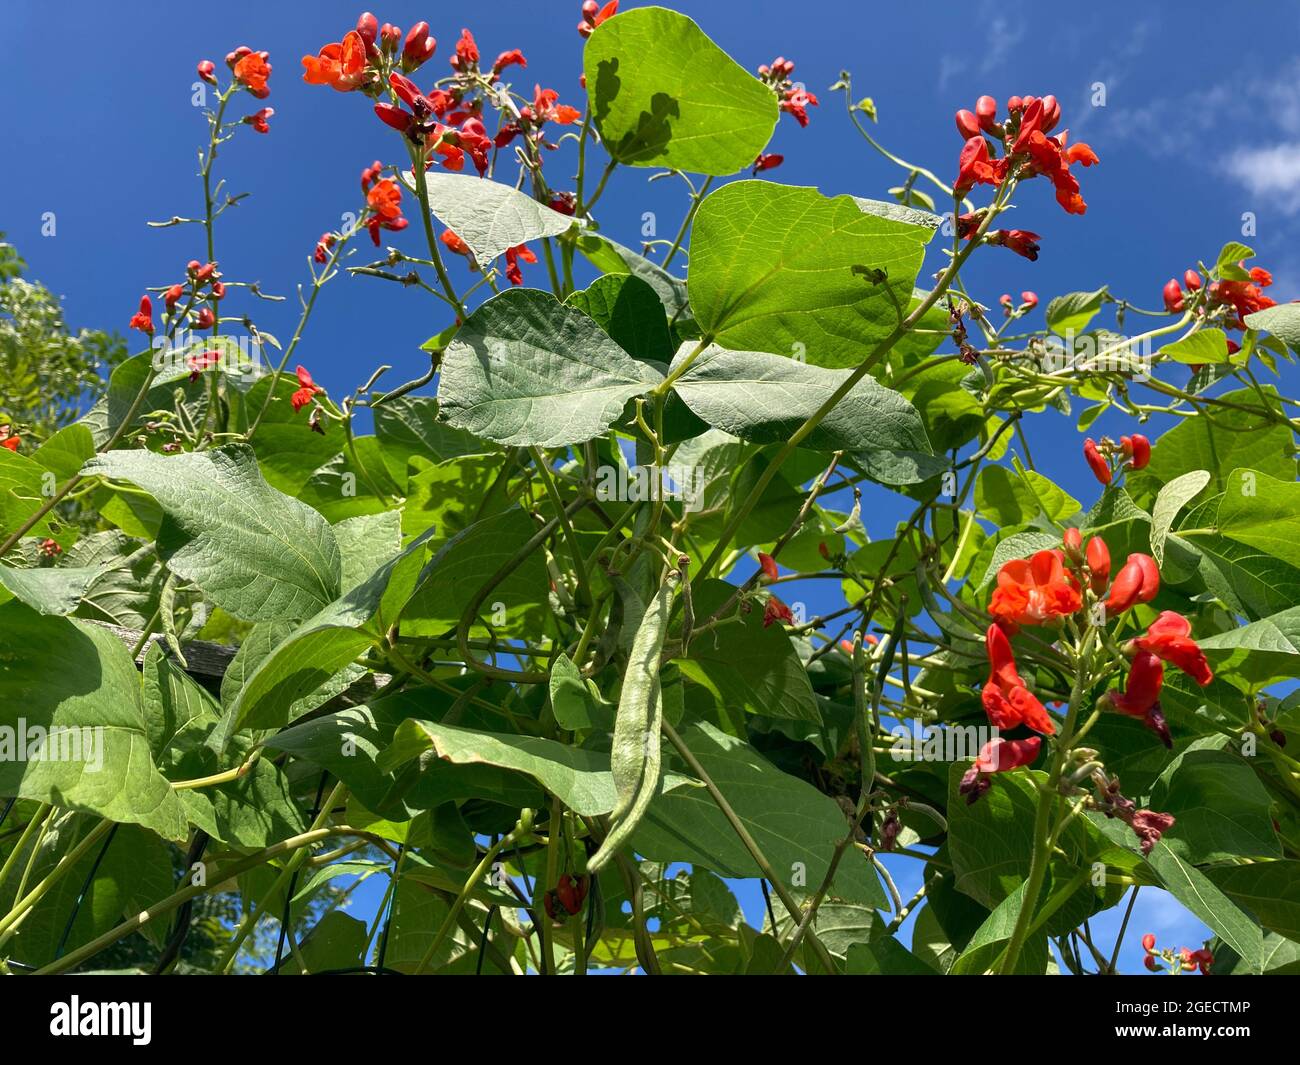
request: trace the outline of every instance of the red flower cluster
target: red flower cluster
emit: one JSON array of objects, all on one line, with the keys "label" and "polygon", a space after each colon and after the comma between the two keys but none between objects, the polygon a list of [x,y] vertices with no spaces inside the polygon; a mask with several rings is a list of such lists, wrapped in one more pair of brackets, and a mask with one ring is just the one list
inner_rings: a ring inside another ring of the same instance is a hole
[{"label": "red flower cluster", "polygon": [[533,104],[520,109],[518,121],[504,123],[494,139],[496,147],[504,147],[520,135],[530,138],[542,147],[552,150],[558,146],[543,139],[543,127],[548,122],[564,125],[572,124],[581,118],[581,112],[576,108],[558,103],[558,93],[552,89],[545,89],[535,84]]},{"label": "red flower cluster", "polygon": [[[1075,162],[1087,168],[1100,161],[1087,143],[1068,145],[1068,130],[1053,137],[1048,136],[1061,120],[1060,106],[1054,95],[1041,98],[1012,96],[1008,101],[1008,119],[998,122],[998,102],[988,95],[978,98],[975,113],[962,109],[954,116],[958,131],[965,141],[959,158],[954,190],[958,196],[966,196],[977,184],[1000,186],[1009,176],[1023,180],[1043,174],[1053,185],[1058,203],[1070,214],[1083,214],[1086,210],[1078,181],[1070,169]],[[987,240],[1011,248],[1031,260],[1037,257],[1039,237],[1026,231],[1014,230],[990,234]],[[978,224],[978,216],[966,215],[969,227],[965,236],[970,237]],[[990,138],[1003,147],[1003,156],[995,159],[990,148]]]},{"label": "red flower cluster", "polygon": [[363,170],[361,177],[361,186],[366,195],[368,215],[365,223],[374,244],[378,246],[380,242],[379,230],[400,231],[406,228],[410,222],[401,215],[401,186],[391,178],[380,178],[383,169],[379,161],[374,161],[371,166]]},{"label": "red flower cluster", "polygon": [[1041,746],[1041,739],[1035,736],[1020,740],[1007,740],[1000,737],[991,740],[983,746],[971,768],[963,776],[959,785],[959,794],[966,796],[967,804],[974,804],[991,786],[990,775],[1000,772],[1009,771],[1032,763],[1038,756]]},{"label": "red flower cluster", "polygon": [[323,264],[328,261],[329,253],[339,238],[333,233],[328,232],[323,234],[318,241],[313,252],[313,258],[316,263]]},{"label": "red flower cluster", "polygon": [[[1148,465],[1151,457],[1151,442],[1143,434],[1123,435],[1117,445],[1108,438],[1103,438],[1100,445],[1091,437],[1085,439],[1083,450],[1085,460],[1096,478],[1103,485],[1110,485],[1117,468],[1140,470]],[[1112,461],[1118,462],[1119,466],[1113,466]]]},{"label": "red flower cluster", "polygon": [[778,622],[786,622],[793,623],[794,619],[791,608],[776,596],[771,594],[766,601],[764,611],[763,626],[767,627]]},{"label": "red flower cluster", "polygon": [[791,80],[791,76],[794,70],[794,62],[779,56],[769,64],[762,64],[756,69],[761,80],[770,87],[777,96],[780,111],[791,115],[801,127],[806,127],[809,122],[807,108],[811,106],[819,106],[819,99],[802,85]]},{"label": "red flower cluster", "polygon": [[190,369],[189,381],[193,382],[197,381],[203,373],[219,364],[221,360],[221,353],[216,350],[211,350],[188,356],[185,363]]},{"label": "red flower cluster", "polygon": [[0,424],[0,446],[15,453],[19,451],[20,435],[13,433],[10,423]]},{"label": "red flower cluster", "polygon": [[523,262],[533,264],[537,262],[536,254],[524,244],[506,249],[505,255],[506,265],[505,274],[512,286],[520,286],[524,283],[519,263]]},{"label": "red flower cluster", "polygon": [[268,80],[273,69],[268,61],[268,53],[264,51],[255,52],[246,46],[241,46],[225,56],[226,65],[231,69],[234,80],[242,85],[256,98],[263,99],[269,96]]},{"label": "red flower cluster", "polygon": [[[1249,279],[1225,279],[1212,282],[1206,291],[1207,304],[1212,308],[1230,308],[1232,312],[1225,316],[1224,325],[1228,328],[1242,330],[1246,327],[1243,319],[1248,315],[1277,305],[1275,301],[1263,293],[1263,289],[1271,286],[1273,282],[1272,273],[1261,267],[1253,267],[1248,270]],[[1170,313],[1182,314],[1185,310],[1187,294],[1202,290],[1203,280],[1197,270],[1187,269],[1183,281],[1188,293],[1175,277],[1165,284],[1162,294],[1165,309]],[[1245,271],[1245,262],[1239,262],[1238,267]]]},{"label": "red flower cluster", "polygon": [[323,393],[324,390],[315,384],[309,371],[299,364],[296,368],[296,376],[300,387],[291,395],[290,400],[293,411],[296,413],[313,401],[316,394]]},{"label": "red flower cluster", "polygon": [[582,18],[577,27],[579,34],[584,38],[589,37],[594,30],[605,21],[617,13],[619,0],[609,0],[603,7],[595,0],[584,0],[581,8]]},{"label": "red flower cluster", "polygon": [[1156,972],[1161,971],[1161,959],[1169,966],[1167,972],[1172,975],[1199,971],[1202,975],[1208,975],[1215,959],[1212,952],[1205,948],[1194,951],[1186,947],[1156,951],[1156,936],[1152,933],[1147,933],[1142,938],[1142,945],[1145,952],[1144,965],[1149,971]]}]

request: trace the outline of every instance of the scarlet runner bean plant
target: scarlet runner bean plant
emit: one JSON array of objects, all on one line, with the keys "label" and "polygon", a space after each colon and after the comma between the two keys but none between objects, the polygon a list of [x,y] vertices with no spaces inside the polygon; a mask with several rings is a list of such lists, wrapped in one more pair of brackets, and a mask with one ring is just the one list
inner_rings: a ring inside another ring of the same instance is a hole
[{"label": "scarlet runner bean plant", "polygon": [[[975,256],[1040,255],[1033,219],[1058,208],[1086,228],[1088,170],[1123,158],[1069,137],[1055,96],[984,97],[956,112],[953,157],[923,168],[885,150],[849,76],[815,94],[785,56],[747,72],[683,14],[587,1],[581,8],[582,72],[558,90],[532,80],[521,42],[383,23],[371,12],[305,42],[300,75],[327,106],[386,126],[391,148],[361,168],[350,224],[307,242],[296,327],[283,343],[258,324],[276,286],[243,280],[218,223],[241,200],[220,163],[224,143],[276,133],[271,94],[296,65],[246,46],[196,68],[211,97],[200,162],[203,214],[158,221],[193,236],[194,259],[152,279],[122,322],[140,342],[87,413],[33,448],[22,423],[0,423],[0,965],[13,974],[79,970],[463,973],[1114,973],[1139,891],[1167,890],[1212,931],[1207,942],[1166,950],[1143,938],[1146,970],[1219,974],[1293,970],[1300,958],[1300,703],[1288,693],[1300,653],[1299,405],[1274,382],[1300,346],[1300,305],[1271,297],[1272,276],[1235,242],[1146,294],[1062,293],[1047,303],[1045,329],[1026,325],[1040,297],[980,293],[968,281]],[[312,377],[314,306],[376,284],[399,285],[430,329],[424,373],[397,384],[388,365],[361,368],[343,393]],[[882,199],[780,185],[773,130],[823,120],[841,97],[854,130],[905,173]],[[679,181],[685,195],[676,236],[629,249],[601,229],[601,200],[611,181]],[[1100,484],[1080,501],[1035,469],[1029,442],[1046,410],[1076,416],[1080,437],[1107,410],[1128,416],[1128,434],[1081,441],[1076,459]],[[215,957],[186,954],[196,898],[234,897]],[[813,578],[843,589],[843,606],[811,618],[782,586]],[[885,539],[868,539],[861,512],[895,494],[911,512]],[[759,879],[767,902],[761,927],[745,921],[731,884]],[[336,904],[372,875],[387,887],[374,913]],[[1117,941],[1100,942],[1089,921],[1114,906],[1125,913]],[[889,869],[915,862],[920,888],[904,899]]]}]

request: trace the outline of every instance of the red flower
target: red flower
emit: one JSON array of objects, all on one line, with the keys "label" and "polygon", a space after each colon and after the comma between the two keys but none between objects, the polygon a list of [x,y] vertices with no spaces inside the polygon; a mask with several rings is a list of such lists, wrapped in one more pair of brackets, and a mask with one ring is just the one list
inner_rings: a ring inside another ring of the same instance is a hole
[{"label": "red flower", "polygon": [[1111,587],[1109,595],[1105,602],[1107,616],[1114,617],[1139,603],[1145,603],[1154,598],[1159,589],[1159,572],[1154,559],[1145,554],[1135,553],[1129,555]]},{"label": "red flower", "polygon": [[355,29],[368,47],[374,45],[378,35],[379,29],[378,20],[374,14],[368,11],[362,13],[358,18]]},{"label": "red flower", "polygon": [[1209,288],[1209,296],[1214,303],[1230,305],[1235,312],[1236,320],[1234,324],[1236,328],[1244,328],[1242,320],[1246,316],[1276,305],[1275,301],[1263,294],[1261,287],[1248,281],[1231,280],[1215,281]]},{"label": "red flower", "polygon": [[1254,267],[1249,270],[1249,275],[1252,281],[1261,288],[1269,287],[1273,282],[1273,276],[1269,271],[1261,267]]},{"label": "red flower", "polygon": [[[1039,301],[1037,294],[1032,291],[1022,291],[1021,296],[1022,305],[1030,309],[1036,307]],[[1039,238],[1033,237],[1036,241]],[[1022,232],[1020,231],[1012,231],[1015,232]]]},{"label": "red flower", "polygon": [[[1040,247],[1039,242],[1042,238],[1037,234],[1026,230],[1014,229],[1010,230],[1000,229],[987,234],[985,238],[986,243],[996,246],[1004,246],[1021,256],[1033,261],[1037,260]],[[1037,298],[1033,300],[1036,305]]]},{"label": "red flower", "polygon": [[441,242],[451,251],[456,254],[467,256],[472,255],[469,247],[463,239],[457,234],[451,230],[444,230],[440,237]]},{"label": "red flower", "polygon": [[364,82],[368,61],[368,50],[366,42],[358,30],[348,31],[341,42],[327,44],[320,51],[318,56],[304,56],[301,61],[304,67],[303,80],[312,85],[328,85],[338,91],[345,92],[357,89]]},{"label": "red flower", "polygon": [[1037,758],[1041,747],[1041,739],[1035,736],[1020,740],[1007,740],[1000,737],[992,739],[982,747],[973,765],[963,776],[959,786],[959,794],[966,795],[968,804],[973,803],[990,787],[988,775],[1012,770],[1031,763]]},{"label": "red flower", "polygon": [[1007,159],[993,160],[990,154],[988,143],[982,135],[966,140],[960,155],[958,176],[955,183],[955,190],[959,196],[967,195],[976,184],[999,185],[1007,173]]},{"label": "red flower", "polygon": [[520,49],[513,49],[508,51],[500,53],[493,64],[492,70],[495,75],[510,65],[517,65],[527,68],[527,60]]},{"label": "red flower", "polygon": [[955,123],[960,136],[966,140],[979,136],[981,132],[980,122],[976,115],[967,109],[960,109],[955,114]]},{"label": "red flower", "polygon": [[768,598],[764,610],[763,626],[767,627],[776,622],[793,622],[793,614],[790,608],[774,595]]},{"label": "red flower", "polygon": [[1202,286],[1202,280],[1198,271],[1189,268],[1185,271],[1184,278],[1184,283],[1189,291],[1198,291]]},{"label": "red flower", "polygon": [[997,574],[997,586],[990,601],[989,612],[995,619],[1013,625],[1038,625],[1053,619],[1075,613],[1082,605],[1081,593],[1076,581],[1064,568],[1061,551],[1041,550],[1028,559],[1013,560],[1003,565]]},{"label": "red flower", "polygon": [[151,336],[154,332],[154,327],[152,319],[152,305],[148,294],[141,297],[138,312],[131,317],[128,328],[143,332]]},{"label": "red flower", "polygon": [[0,447],[4,447],[12,452],[17,453],[19,449],[20,439],[20,435],[10,432],[10,425],[0,426]]},{"label": "red flower", "polygon": [[518,262],[537,263],[536,254],[526,245],[522,244],[508,249],[505,253],[506,265],[505,275],[512,285],[519,286],[523,284],[522,273]]},{"label": "red flower", "polygon": [[221,357],[220,351],[212,350],[188,357],[186,363],[190,368],[190,382],[198,381],[203,372],[219,364]]},{"label": "red flower", "polygon": [[267,61],[268,53],[250,51],[236,62],[233,69],[235,79],[245,85],[254,97],[263,98],[269,94],[267,81],[273,69]]},{"label": "red flower", "polygon": [[753,165],[751,173],[756,174],[778,167],[784,162],[784,155],[773,153],[760,153],[757,157]]},{"label": "red flower", "polygon": [[1101,455],[1093,438],[1087,438],[1084,443],[1083,452],[1086,461],[1097,480],[1104,485],[1109,485],[1112,478],[1112,470],[1105,457]]},{"label": "red flower", "polygon": [[[1149,855],[1155,844],[1175,823],[1174,815],[1147,810],[1138,810],[1133,814],[1130,825],[1140,841],[1140,848],[1144,856]],[[1203,963],[1202,972],[1206,972],[1213,959],[1212,954],[1207,962]]]},{"label": "red flower", "polygon": [[1130,467],[1136,471],[1146,467],[1149,463],[1151,454],[1151,442],[1147,437],[1141,434],[1134,434],[1130,436],[1122,437],[1121,442],[1125,454],[1130,460]]},{"label": "red flower", "polygon": [[1191,624],[1184,616],[1172,611],[1163,611],[1149,627],[1146,635],[1133,641],[1134,645],[1142,651],[1152,653],[1186,673],[1201,686],[1209,685],[1213,678],[1213,674],[1203,653],[1197,644],[1190,636]]},{"label": "red flower", "polygon": [[411,28],[405,39],[401,59],[402,69],[409,72],[416,70],[432,56],[436,49],[436,39],[429,34],[429,26],[427,22],[419,21]]},{"label": "red flower", "polygon": [[45,538],[40,543],[39,548],[42,554],[48,558],[52,558],[62,553],[62,548],[56,541],[51,538]]},{"label": "red flower", "polygon": [[314,250],[313,257],[317,263],[323,264],[328,261],[329,252],[337,241],[337,237],[332,233],[324,233],[318,241]]},{"label": "red flower", "polygon": [[205,59],[198,63],[196,69],[198,75],[200,79],[210,84],[216,84],[215,71],[215,64],[210,60]]},{"label": "red flower", "polygon": [[1008,730],[1022,724],[1037,732],[1048,735],[1055,734],[1055,726],[1042,704],[1025,686],[1017,670],[1010,641],[1000,626],[993,623],[986,632],[986,647],[990,664],[990,676],[982,690],[981,699],[990,722],[1000,729]]},{"label": "red flower", "polygon": [[291,395],[290,400],[293,411],[296,413],[312,402],[315,395],[324,391],[315,384],[309,371],[304,367],[300,365],[296,369],[296,374],[300,387]]},{"label": "red flower", "polygon": [[175,284],[166,289],[163,295],[164,303],[168,311],[172,310],[183,294],[185,290],[181,284]]},{"label": "red flower", "polygon": [[1181,313],[1184,308],[1184,294],[1177,278],[1171,278],[1165,285],[1162,291],[1163,302],[1167,313]]},{"label": "red flower", "polygon": [[801,127],[806,127],[810,123],[806,108],[810,106],[819,106],[818,98],[804,89],[796,87],[792,87],[786,90],[779,103],[779,109],[795,118]]},{"label": "red flower", "polygon": [[772,581],[777,581],[779,574],[777,564],[772,556],[763,552],[759,552],[757,557],[762,571],[767,580]]},{"label": "red flower", "polygon": [[[379,232],[381,228],[390,231],[399,231],[407,227],[409,221],[401,216],[401,187],[392,179],[383,179],[375,182],[367,191],[367,205],[372,213],[365,224],[376,247],[380,244]],[[363,188],[366,179],[363,173]],[[374,173],[373,167],[367,173]]]},{"label": "red flower", "polygon": [[552,89],[542,89],[540,85],[535,85],[534,101],[532,111],[534,121],[539,126],[547,121],[553,121],[559,124],[570,124],[581,118],[581,112],[570,106],[557,104],[558,92]]},{"label": "red flower", "polygon": [[474,37],[468,29],[462,29],[461,36],[455,46],[455,53],[450,59],[450,65],[458,72],[464,72],[477,65],[480,55]]},{"label": "red flower", "polygon": [[265,107],[246,117],[241,121],[252,126],[256,132],[264,134],[269,132],[268,119],[274,115],[274,109],[270,107]]},{"label": "red flower", "polygon": [[582,18],[577,27],[578,31],[584,38],[589,37],[596,27],[618,12],[618,0],[611,0],[602,7],[598,4],[597,0],[586,0],[582,5]]},{"label": "red flower", "polygon": [[1090,576],[1090,584],[1094,593],[1099,594],[1104,590],[1109,577],[1111,562],[1107,544],[1099,537],[1091,537],[1086,545],[1085,556]]},{"label": "red flower", "polygon": [[1124,715],[1140,719],[1156,734],[1167,748],[1172,748],[1172,739],[1158,701],[1163,681],[1163,666],[1159,657],[1149,651],[1140,651],[1134,658],[1122,693],[1114,690],[1107,692],[1105,698],[1112,707]]},{"label": "red flower", "polygon": [[210,307],[204,306],[199,309],[194,315],[193,324],[196,329],[203,330],[211,328],[215,322],[215,315]]}]

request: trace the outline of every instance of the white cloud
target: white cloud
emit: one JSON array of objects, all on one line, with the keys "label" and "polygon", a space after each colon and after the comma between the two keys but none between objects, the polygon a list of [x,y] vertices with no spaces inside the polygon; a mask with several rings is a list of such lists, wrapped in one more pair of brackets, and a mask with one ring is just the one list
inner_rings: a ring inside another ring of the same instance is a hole
[{"label": "white cloud", "polygon": [[1261,148],[1242,148],[1226,159],[1223,165],[1226,172],[1242,184],[1251,193],[1267,200],[1290,216],[1300,212],[1300,142],[1292,143],[1284,142]]}]

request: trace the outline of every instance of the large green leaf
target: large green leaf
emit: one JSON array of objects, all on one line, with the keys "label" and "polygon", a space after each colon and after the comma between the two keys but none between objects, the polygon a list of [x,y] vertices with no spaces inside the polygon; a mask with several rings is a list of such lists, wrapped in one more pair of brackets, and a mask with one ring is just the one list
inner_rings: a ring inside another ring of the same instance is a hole
[{"label": "large green leaf", "polygon": [[578,238],[578,249],[591,264],[605,274],[617,276],[632,275],[648,283],[657,295],[667,315],[674,320],[689,313],[686,282],[639,253],[608,238],[587,232]]},{"label": "large green leaf", "polygon": [[1287,860],[1221,866],[1208,870],[1206,874],[1213,883],[1233,900],[1253,913],[1264,926],[1292,940],[1300,942],[1300,861]]},{"label": "large green leaf", "polygon": [[1175,814],[1176,824],[1162,837],[1169,848],[1187,861],[1197,864],[1247,857],[1281,857],[1281,848],[1271,823],[1272,800],[1254,770],[1241,758],[1224,749],[1213,749],[1219,739],[1198,741],[1172,759],[1151,793],[1150,806]]},{"label": "large green leaf", "polygon": [[1260,972],[1262,948],[1262,934],[1258,925],[1248,916],[1203,873],[1182,859],[1162,841],[1156,843],[1147,860],[1165,888],[1189,910],[1211,928],[1237,951],[1252,972]]},{"label": "large green leaf", "polygon": [[438,419],[439,409],[437,400],[430,396],[406,395],[374,407],[375,433],[384,465],[403,493],[407,491],[409,459],[416,456],[438,462],[469,455],[483,454],[496,450],[494,446],[465,432],[452,428]]},{"label": "large green leaf", "polygon": [[1164,562],[1165,542],[1175,519],[1182,507],[1197,496],[1213,477],[1207,470],[1195,470],[1179,476],[1162,487],[1158,494],[1152,510],[1152,526],[1150,534],[1151,553],[1160,565]]},{"label": "large green leaf", "polygon": [[1245,323],[1249,328],[1269,332],[1283,342],[1292,353],[1300,354],[1300,309],[1293,303],[1284,303],[1246,316]]},{"label": "large green leaf", "polygon": [[100,567],[47,567],[24,569],[0,564],[0,602],[6,601],[11,597],[16,598],[44,614],[66,615],[75,612],[89,587],[102,573]]},{"label": "large green leaf", "polygon": [[[807,673],[788,635],[779,625],[764,626],[760,610],[753,609],[711,632],[697,636],[690,642],[688,654],[676,660],[687,683],[687,705],[702,708],[716,703],[723,716],[743,729],[746,714],[815,722],[821,721]],[[735,587],[719,580],[707,580],[693,594],[696,617],[707,618],[731,597]]]},{"label": "large green leaf", "polygon": [[721,50],[687,16],[655,6],[627,11],[602,24],[588,40],[584,53],[584,70],[590,110],[608,153],[621,163],[638,166],[654,166],[720,176],[749,167],[769,141],[779,115],[776,95]]},{"label": "large green leaf", "polygon": [[664,308],[658,296],[649,283],[633,274],[611,273],[597,278],[587,289],[574,292],[566,301],[590,316],[630,355],[640,360],[665,364],[672,359],[673,349]]},{"label": "large green leaf", "polygon": [[1300,485],[1293,480],[1282,481],[1256,470],[1237,469],[1229,475],[1218,510],[1217,525],[1220,533],[1237,541],[1266,552],[1294,567],[1300,567]]},{"label": "large green leaf", "polygon": [[[792,890],[814,891],[825,877],[833,851],[848,831],[848,822],[837,803],[804,781],[781,772],[749,745],[703,722],[683,732],[683,741],[706,770],[777,873]],[[633,850],[651,860],[688,862],[701,865],[725,877],[756,877],[762,875],[745,846],[705,789],[688,787],[668,791],[666,783],[664,792],[655,798],[632,839]],[[838,868],[833,883],[833,894],[842,899],[885,907],[884,891],[869,864],[848,855]]]},{"label": "large green leaf", "polygon": [[[896,326],[913,299],[913,290],[932,228],[879,216],[846,196],[830,198],[815,190],[750,180],[732,183],[707,197],[699,209],[693,229],[688,287],[691,305],[701,332],[728,348],[805,357],[809,363],[831,367],[857,366]],[[878,271],[888,278],[877,282]]]},{"label": "large green leaf", "polygon": [[1234,677],[1255,688],[1262,687],[1272,682],[1293,678],[1300,667],[1300,605],[1221,634],[1198,641],[1217,673],[1225,677]]},{"label": "large green leaf", "polygon": [[[390,771],[429,751],[437,758],[455,764],[485,763],[529,775],[581,817],[609,813],[614,807],[617,797],[608,753],[584,749],[538,737],[480,731],[414,718],[399,723],[389,746],[378,759],[379,768]],[[686,786],[691,791],[695,782],[678,774],[665,774],[660,785],[664,791]]]},{"label": "large green leaf", "polygon": [[[0,725],[0,743],[10,747],[0,758],[0,794],[39,800],[125,822],[143,824],[169,839],[183,838],[187,823],[178,798],[153,762],[141,702],[139,677],[128,649],[109,631],[87,623],[39,614],[17,601],[0,606]],[[49,738],[52,728],[62,729],[57,744],[51,736],[41,757],[31,758],[36,728]]]},{"label": "large green leaf", "polygon": [[485,266],[508,249],[536,239],[562,234],[574,224],[574,218],[553,210],[513,187],[484,178],[433,170],[425,174],[430,208],[433,214],[467,243],[479,263]]},{"label": "large green leaf", "polygon": [[340,591],[340,556],[332,531],[318,512],[270,487],[262,478],[252,451],[242,444],[168,457],[141,450],[116,451],[93,459],[82,472],[132,482],[153,495],[167,515],[158,537],[158,552],[175,574],[196,584],[213,602],[235,616],[248,620],[307,618],[335,599]]},{"label": "large green leaf", "polygon": [[367,578],[284,637],[247,677],[229,711],[233,729],[279,727],[289,721],[292,709],[346,667],[392,625],[414,587],[423,558],[424,540],[415,540],[402,552],[380,565]]},{"label": "large green leaf", "polygon": [[658,371],[626,354],[588,315],[540,290],[514,288],[488,300],[470,316],[444,354],[438,395],[442,415],[451,425],[505,445],[553,447],[583,442],[603,433],[620,415],[627,401],[652,389],[663,377]]},{"label": "large green leaf", "polygon": [[[698,356],[673,386],[688,407],[711,426],[745,440],[761,443],[782,442],[824,405],[851,374],[848,370],[829,369],[758,351],[731,351],[713,345]],[[802,444],[817,450],[855,452],[866,471],[885,484],[909,484],[925,480],[948,469],[947,461],[934,455],[920,414],[903,396],[866,375],[836,405]],[[677,359],[684,359],[695,345],[683,345]]]}]

